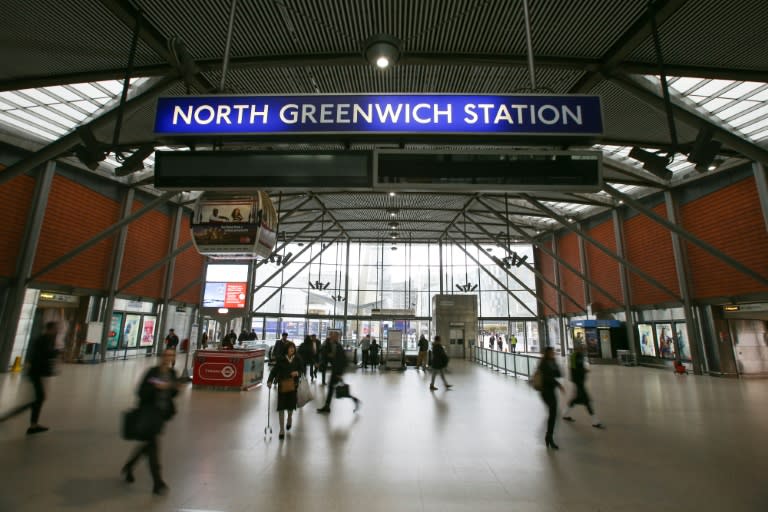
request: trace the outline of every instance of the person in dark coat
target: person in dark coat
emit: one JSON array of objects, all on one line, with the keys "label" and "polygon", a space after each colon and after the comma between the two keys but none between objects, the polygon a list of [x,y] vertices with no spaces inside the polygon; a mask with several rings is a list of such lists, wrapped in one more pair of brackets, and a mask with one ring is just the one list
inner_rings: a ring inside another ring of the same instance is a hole
[{"label": "person in dark coat", "polygon": [[[169,349],[174,351],[175,353],[179,344],[179,338],[175,333],[174,329],[169,329],[169,332],[165,339],[165,349]],[[175,358],[171,366],[174,367],[175,365]]]},{"label": "person in dark coat", "polygon": [[438,373],[439,373],[446,388],[449,389],[453,386],[447,383],[444,373],[444,369],[447,367],[449,359],[444,347],[442,345],[440,336],[435,336],[432,348],[432,360],[431,364],[432,374],[432,378],[430,386],[430,390],[433,391],[438,389],[434,384]]},{"label": "person in dark coat", "polygon": [[22,413],[27,409],[31,409],[30,425],[25,433],[29,435],[46,431],[50,429],[38,423],[42,407],[45,400],[45,389],[42,378],[53,376],[55,368],[55,361],[58,355],[55,343],[58,332],[58,324],[54,322],[46,322],[43,334],[33,340],[28,347],[27,356],[27,375],[33,386],[35,396],[34,400],[14,409],[1,417],[0,421],[4,421]]},{"label": "person in dark coat", "polygon": [[[292,415],[297,406],[297,391],[299,379],[304,370],[304,364],[302,360],[296,353],[296,348],[293,342],[288,341],[285,345],[285,355],[279,356],[276,360],[276,364],[272,369],[267,380],[267,385],[270,389],[272,385],[277,380],[278,388],[277,408],[279,415],[279,422],[280,426],[279,439],[284,439],[286,430],[290,431],[292,427]],[[287,423],[285,423],[285,411],[288,411]]]},{"label": "person in dark coat", "polygon": [[[330,406],[335,394],[335,390],[336,386],[344,384],[342,377],[348,363],[344,349],[339,341],[339,333],[334,331],[330,334],[326,356],[331,368],[331,377],[327,392],[325,404],[322,408],[316,410],[320,413],[328,413],[331,411]],[[359,399],[350,394],[345,398],[350,398],[355,402],[354,413],[359,409],[361,403]]]},{"label": "person in dark coat", "polygon": [[322,344],[315,334],[310,334],[313,350],[314,363],[310,370],[311,377],[313,382],[317,378],[317,374],[320,363]]},{"label": "person in dark coat", "polygon": [[374,337],[371,342],[370,349],[370,363],[373,369],[377,368],[379,365],[379,360],[380,346]]},{"label": "person in dark coat", "polygon": [[427,339],[423,333],[418,341],[418,354],[417,358],[416,365],[417,370],[422,369],[426,372],[427,367],[429,347],[429,343]]},{"label": "person in dark coat", "polygon": [[282,356],[286,355],[286,347],[289,342],[287,332],[283,332],[280,339],[277,340],[274,345],[271,354],[271,359],[276,361]]},{"label": "person in dark coat", "polygon": [[330,363],[331,342],[330,337],[325,339],[321,346],[318,358],[318,369],[321,373],[321,385],[325,386],[326,382],[326,375],[327,369]]},{"label": "person in dark coat", "polygon": [[570,362],[571,380],[576,387],[576,393],[574,397],[570,402],[564,414],[563,419],[570,422],[576,421],[570,415],[570,411],[576,404],[585,405],[591,417],[592,426],[599,429],[606,428],[596,416],[590,398],[585,387],[585,382],[587,371],[587,360],[585,352],[585,346],[579,343],[571,355]]},{"label": "person in dark coat", "polygon": [[162,431],[162,426],[175,415],[176,409],[173,400],[178,392],[176,371],[171,366],[175,356],[175,352],[171,350],[164,350],[162,357],[161,364],[148,370],[144,376],[138,389],[139,403],[139,409],[141,413],[153,418],[159,428],[155,435],[150,438],[135,449],[133,453],[121,470],[126,482],[131,483],[135,481],[133,470],[135,464],[144,454],[149,458],[149,466],[153,481],[153,493],[157,495],[163,494],[169,489],[161,475],[158,448],[158,437]]},{"label": "person in dark coat", "polygon": [[306,377],[310,376],[313,382],[314,380],[314,370],[315,362],[314,345],[311,336],[307,335],[298,349],[298,354],[303,363],[302,374]]},{"label": "person in dark coat", "polygon": [[542,399],[548,407],[547,431],[545,437],[546,448],[559,449],[553,438],[555,424],[557,413],[557,399],[555,389],[559,388],[562,392],[564,389],[557,379],[561,377],[561,373],[555,359],[555,352],[553,347],[547,347],[537,370],[541,375],[541,387],[540,391]]}]

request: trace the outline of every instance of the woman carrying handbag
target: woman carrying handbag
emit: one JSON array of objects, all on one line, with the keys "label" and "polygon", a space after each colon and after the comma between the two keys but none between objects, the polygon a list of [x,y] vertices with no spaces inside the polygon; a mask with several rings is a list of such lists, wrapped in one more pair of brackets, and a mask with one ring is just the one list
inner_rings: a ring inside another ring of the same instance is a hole
[{"label": "woman carrying handbag", "polygon": [[[289,341],[286,345],[284,354],[277,357],[275,365],[268,376],[267,385],[270,389],[272,385],[276,380],[278,388],[277,410],[278,410],[280,428],[279,437],[281,440],[285,438],[285,430],[290,431],[292,427],[292,415],[297,406],[297,390],[299,378],[304,369],[304,364],[301,359],[296,353],[296,347],[294,343]],[[284,423],[285,419],[285,411],[288,411],[287,423]]]},{"label": "woman carrying handbag", "polygon": [[142,455],[146,455],[149,460],[149,466],[153,481],[153,493],[157,495],[163,494],[169,489],[161,477],[158,448],[158,437],[162,430],[164,423],[173,417],[176,411],[173,399],[178,393],[176,372],[171,366],[175,358],[175,350],[164,350],[162,357],[161,364],[147,371],[138,389],[139,406],[134,417],[135,423],[132,428],[136,437],[144,442],[135,449],[132,455],[123,467],[121,471],[127,483],[134,483],[133,467]]}]

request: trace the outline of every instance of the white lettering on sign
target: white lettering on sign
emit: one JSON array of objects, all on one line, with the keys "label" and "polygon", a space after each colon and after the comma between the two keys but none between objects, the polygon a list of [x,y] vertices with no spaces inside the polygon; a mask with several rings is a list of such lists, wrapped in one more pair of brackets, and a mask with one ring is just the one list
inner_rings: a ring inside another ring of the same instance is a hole
[{"label": "white lettering on sign", "polygon": [[197,106],[188,105],[186,108],[176,105],[173,110],[172,121],[172,125],[184,124],[188,125],[197,124],[206,125],[212,123],[218,125],[226,124],[229,125],[233,124],[231,116],[233,110],[237,111],[236,124],[242,124],[245,111],[250,108],[250,116],[249,120],[250,124],[254,124],[257,117],[261,117],[262,124],[266,124],[268,115],[268,105],[264,105],[262,110],[259,110],[258,105],[239,104],[230,106],[225,104],[216,105],[216,108],[210,105],[205,104]]}]

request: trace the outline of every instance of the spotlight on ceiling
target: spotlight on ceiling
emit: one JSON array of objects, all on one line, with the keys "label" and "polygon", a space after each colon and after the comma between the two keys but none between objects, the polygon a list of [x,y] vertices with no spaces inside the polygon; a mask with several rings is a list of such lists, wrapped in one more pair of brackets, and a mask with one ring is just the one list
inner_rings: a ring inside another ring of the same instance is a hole
[{"label": "spotlight on ceiling", "polygon": [[389,223],[389,228],[393,230],[397,228],[399,224],[398,222],[393,221]]},{"label": "spotlight on ceiling", "polygon": [[393,231],[393,232],[390,233],[390,237],[394,239],[398,237],[398,233]]},{"label": "spotlight on ceiling", "polygon": [[371,38],[366,42],[364,54],[367,61],[380,69],[385,69],[399,61],[400,53],[399,41],[389,36],[383,35],[378,35]]},{"label": "spotlight on ceiling", "polygon": [[143,161],[151,155],[154,151],[154,143],[143,145],[130,156],[123,161],[121,166],[116,168],[115,171],[115,176],[125,176],[134,172],[144,169]]},{"label": "spotlight on ceiling", "polygon": [[696,164],[695,169],[700,172],[704,172],[716,169],[717,165],[715,160],[720,150],[722,143],[718,141],[712,140],[713,135],[713,131],[711,127],[705,127],[700,130],[689,154],[688,159],[689,162]]},{"label": "spotlight on ceiling", "polygon": [[666,168],[669,162],[668,158],[642,149],[638,147],[633,147],[628,156],[642,163],[643,163],[643,168],[660,178],[666,180],[670,180],[672,176],[672,172]]},{"label": "spotlight on ceiling", "polygon": [[388,213],[390,217],[395,217],[399,213],[398,210],[394,209],[390,209],[389,211],[388,209]]},{"label": "spotlight on ceiling", "polygon": [[75,147],[75,156],[87,167],[92,170],[98,169],[98,164],[106,158],[106,153],[104,150],[104,145],[98,142],[89,127],[85,126],[78,127],[76,132],[83,144]]}]

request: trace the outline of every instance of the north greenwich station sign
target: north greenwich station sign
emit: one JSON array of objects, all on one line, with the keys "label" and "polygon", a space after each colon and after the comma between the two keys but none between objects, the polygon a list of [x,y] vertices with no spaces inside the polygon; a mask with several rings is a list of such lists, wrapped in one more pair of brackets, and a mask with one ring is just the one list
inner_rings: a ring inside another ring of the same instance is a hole
[{"label": "north greenwich station sign", "polygon": [[337,134],[439,134],[567,136],[590,136],[603,134],[603,127],[600,97],[584,95],[517,95],[513,96],[473,95],[316,95],[310,96],[192,96],[159,98],[154,129],[157,135],[244,135]]}]

